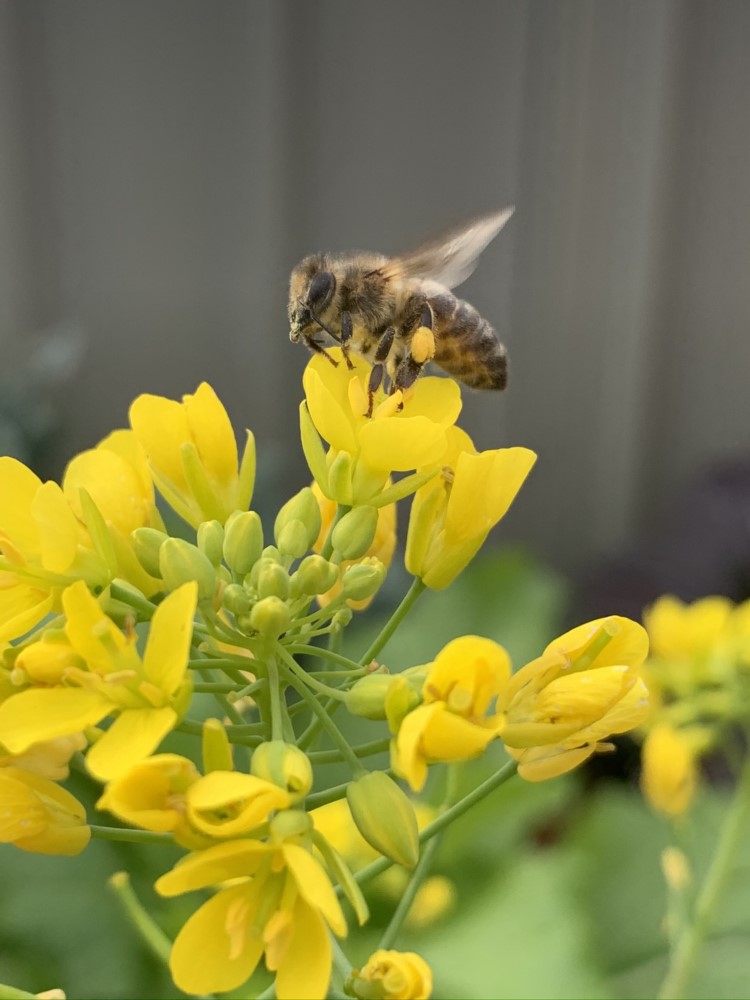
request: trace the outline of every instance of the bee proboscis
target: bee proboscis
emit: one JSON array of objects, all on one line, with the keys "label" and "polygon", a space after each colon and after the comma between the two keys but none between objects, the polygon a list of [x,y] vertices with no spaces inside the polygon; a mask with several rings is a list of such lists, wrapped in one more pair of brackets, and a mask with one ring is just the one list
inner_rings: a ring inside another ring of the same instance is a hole
[{"label": "bee proboscis", "polygon": [[471,388],[503,390],[507,382],[507,352],[491,326],[471,304],[456,297],[451,290],[464,281],[472,272],[481,253],[508,221],[515,209],[511,206],[463,225],[412,252],[393,258],[368,251],[337,255],[322,253],[306,256],[291,272],[289,305],[290,339],[326,356],[334,365],[338,363],[326,350],[321,334],[327,334],[340,345],[347,365],[352,367],[348,352],[354,351],[373,364],[369,382],[369,416],[372,412],[374,396],[387,372],[392,392],[410,387],[430,360]]}]

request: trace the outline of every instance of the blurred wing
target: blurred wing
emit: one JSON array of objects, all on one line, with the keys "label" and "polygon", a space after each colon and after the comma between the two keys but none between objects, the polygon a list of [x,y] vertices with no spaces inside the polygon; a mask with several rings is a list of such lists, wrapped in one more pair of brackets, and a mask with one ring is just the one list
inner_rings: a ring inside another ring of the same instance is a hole
[{"label": "blurred wing", "polygon": [[432,281],[450,289],[459,285],[473,272],[480,254],[499,232],[514,212],[514,205],[499,212],[474,220],[457,228],[410,253],[392,259],[377,271],[386,279],[420,279]]}]

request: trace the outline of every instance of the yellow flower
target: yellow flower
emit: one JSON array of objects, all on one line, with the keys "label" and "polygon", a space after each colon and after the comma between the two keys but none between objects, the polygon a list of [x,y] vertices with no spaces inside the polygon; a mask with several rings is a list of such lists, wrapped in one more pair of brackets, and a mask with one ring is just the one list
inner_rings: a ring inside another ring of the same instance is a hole
[{"label": "yellow flower", "polygon": [[63,736],[44,742],[33,744],[23,753],[2,755],[2,744],[0,744],[0,767],[12,766],[35,774],[52,781],[61,781],[66,779],[70,772],[69,763],[72,756],[86,747],[87,742],[82,732]]},{"label": "yellow flower", "polygon": [[[396,546],[396,504],[392,503],[379,507],[375,536],[372,543],[362,558],[376,557],[386,568],[390,566]],[[321,509],[321,529],[313,548],[316,553],[321,553],[335,517],[338,506],[336,501],[327,499],[323,494],[317,482],[313,481],[312,489]],[[338,580],[331,589],[317,598],[319,604],[324,607],[337,597],[341,591],[341,579],[346,569],[361,560],[344,560],[340,563]],[[348,600],[347,604],[354,610],[363,610],[367,608],[374,596],[361,600]]]},{"label": "yellow flower", "polygon": [[254,972],[264,952],[267,968],[276,974],[275,989],[278,1000],[321,999],[326,995],[331,973],[332,955],[328,926],[340,937],[348,931],[342,911],[326,872],[305,846],[288,839],[277,845],[244,839],[223,843],[188,857],[156,882],[157,892],[168,897],[211,886],[218,886],[220,890],[191,916],[174,941],[170,962],[171,973],[177,986],[187,993],[198,994],[229,991],[242,985]]},{"label": "yellow flower", "polygon": [[553,641],[539,658],[527,664],[511,677],[498,699],[498,727],[507,750],[519,762],[519,774],[527,780],[540,781],[562,774],[583,762],[598,749],[609,749],[602,741],[612,734],[623,733],[641,724],[649,713],[648,691],[638,671],[648,652],[648,639],[643,627],[626,618],[611,616],[579,626]]},{"label": "yellow flower", "polygon": [[184,395],[181,403],[158,396],[143,394],[134,401],[129,412],[131,427],[147,456],[155,483],[164,498],[182,518],[196,528],[202,521],[217,520],[223,524],[234,510],[247,510],[251,501],[255,474],[255,452],[253,436],[249,431],[239,471],[236,440],[226,411],[211,387],[204,381],[193,395]]},{"label": "yellow flower", "polygon": [[124,772],[135,762],[149,755],[177,722],[192,683],[186,672],[197,593],[196,585],[190,582],[168,596],[153,615],[143,660],[137,652],[135,634],[124,635],[103,612],[82,581],[66,589],[61,602],[67,618],[66,633],[71,647],[85,662],[88,669],[69,667],[65,673],[66,686],[27,689],[9,698],[0,705],[0,730],[4,744],[13,753],[21,753],[34,743],[74,733],[94,725],[112,713],[118,716],[87,753],[88,769],[101,780],[111,780]]},{"label": "yellow flower", "polygon": [[644,622],[649,634],[652,656],[667,659],[681,659],[688,660],[706,655],[724,638],[733,608],[732,601],[723,597],[708,597],[688,605],[673,596],[663,596],[644,613]]},{"label": "yellow flower", "polygon": [[84,579],[90,586],[101,588],[109,582],[111,571],[93,549],[88,533],[76,517],[59,486],[52,482],[43,483],[31,470],[13,458],[0,457],[0,642],[17,638],[33,628],[51,611],[59,611],[61,590],[78,578]]},{"label": "yellow flower", "polygon": [[36,774],[13,767],[0,768],[0,842],[13,844],[23,850],[42,854],[73,855],[80,853],[88,844],[90,837],[84,808],[71,794],[53,782]]},{"label": "yellow flower", "polygon": [[493,700],[500,694],[510,675],[510,661],[504,649],[490,640],[475,636],[464,636],[450,642],[438,655],[428,671],[423,688],[423,704],[406,715],[399,727],[391,749],[394,770],[407,780],[413,791],[420,791],[426,780],[428,763],[462,761],[478,756],[498,734],[495,720],[487,715]]},{"label": "yellow flower", "polygon": [[[342,363],[341,349],[335,348],[328,352],[341,363],[335,368],[323,356],[313,356],[302,377],[307,401],[301,406],[301,430],[303,447],[310,469],[322,492],[328,498],[347,505],[367,504],[383,491],[391,472],[421,469],[440,464],[446,449],[446,429],[455,422],[461,409],[460,390],[453,380],[430,377],[421,379],[404,395],[400,391],[390,396],[378,389],[372,417],[367,418],[369,366],[362,358],[352,357],[353,371]],[[401,496],[407,496],[416,486],[410,483],[395,487]],[[330,451],[325,454],[319,438],[329,443]]]},{"label": "yellow flower", "polygon": [[676,817],[686,812],[693,800],[698,782],[698,775],[695,758],[695,748],[687,733],[660,722],[650,730],[642,747],[642,763],[641,786],[646,799],[656,811],[670,817]]},{"label": "yellow flower", "polygon": [[251,774],[216,770],[201,778],[186,791],[187,815],[194,828],[212,837],[234,837],[253,830],[266,821],[274,811],[289,807],[291,799],[289,793],[271,782]]},{"label": "yellow flower", "polygon": [[104,793],[96,804],[98,809],[105,809],[125,822],[141,829],[158,832],[171,832],[179,844],[194,850],[209,845],[210,840],[197,834],[188,823],[186,794],[189,788],[200,779],[200,774],[192,761],[175,754],[157,754],[134,764],[116,779],[109,782]]},{"label": "yellow flower", "polygon": [[491,530],[505,514],[529,473],[536,459],[535,453],[521,446],[477,453],[470,438],[459,428],[453,427],[448,430],[448,450],[443,460],[444,473],[417,489],[412,505],[407,536],[405,561],[407,569],[432,589],[443,589],[450,585],[476,554]]},{"label": "yellow flower", "polygon": [[[350,985],[355,996],[368,1000],[375,996],[383,1000],[428,1000],[432,992],[432,972],[426,962],[416,953],[401,952],[392,950],[379,950],[372,954],[364,967],[360,970],[353,970]],[[373,992],[374,985],[378,992]]]},{"label": "yellow flower", "polygon": [[162,588],[160,582],[147,574],[136,558],[129,537],[131,532],[142,527],[162,528],[162,522],[155,505],[153,484],[144,451],[131,431],[121,430],[112,433],[94,448],[79,454],[67,466],[63,479],[62,490],[78,520],[84,521],[81,497],[82,489],[90,496],[102,516],[109,532],[117,563],[117,575],[132,583],[149,597]]}]

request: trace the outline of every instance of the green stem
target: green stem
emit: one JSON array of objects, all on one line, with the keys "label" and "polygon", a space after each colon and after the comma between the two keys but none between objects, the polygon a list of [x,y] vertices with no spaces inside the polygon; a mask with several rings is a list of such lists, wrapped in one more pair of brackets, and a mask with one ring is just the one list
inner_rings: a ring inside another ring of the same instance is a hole
[{"label": "green stem", "polygon": [[[384,752],[390,747],[390,737],[385,737],[349,748],[358,757],[364,757]],[[341,760],[341,756],[338,750],[332,749],[331,750],[313,751],[308,754],[310,761],[317,765],[339,763]]]},{"label": "green stem", "polygon": [[292,644],[284,647],[293,655],[307,655],[328,660],[339,665],[352,673],[361,674],[362,669],[360,664],[348,658],[333,650],[318,646],[305,644]]},{"label": "green stem", "polygon": [[168,966],[172,946],[172,942],[145,909],[133,890],[129,875],[125,872],[118,872],[110,877],[109,884],[117,896],[128,917],[154,955]]},{"label": "green stem", "polygon": [[329,932],[332,948],[334,965],[344,983],[348,979],[352,971],[352,965],[335,936]]},{"label": "green stem", "polygon": [[305,798],[305,806],[308,812],[318,807],[344,798],[348,789],[350,782],[346,782],[322,791],[310,794]]},{"label": "green stem", "polygon": [[[225,726],[229,742],[241,746],[256,746],[265,739],[265,726],[261,724],[247,724],[240,726]],[[203,733],[203,724],[194,720],[184,719],[174,727],[175,731],[185,733],[190,735],[202,737]]]},{"label": "green stem", "polygon": [[236,691],[236,685],[230,682],[221,682],[205,681],[203,682],[195,682],[193,685],[193,691],[196,693],[222,693],[227,694]]},{"label": "green stem", "polygon": [[285,647],[279,645],[279,649],[283,651],[283,656],[284,662],[290,671],[299,682],[303,683],[329,698],[341,701],[346,700],[346,693],[337,689],[331,687],[317,680],[315,676],[304,671],[296,662],[291,655],[287,653]]},{"label": "green stem", "polygon": [[268,681],[270,696],[271,718],[271,740],[284,740],[284,730],[281,686],[277,664],[272,655],[267,659]]},{"label": "green stem", "polygon": [[148,600],[145,596],[138,593],[134,588],[121,586],[114,580],[110,585],[110,594],[113,598],[131,606],[141,614],[145,619],[150,620],[157,609],[157,605]]},{"label": "green stem", "polygon": [[750,820],[750,755],[745,761],[735,792],[734,798],[725,818],[713,858],[697,896],[691,920],[683,928],[671,957],[670,965],[658,995],[661,1000],[679,1000],[685,993],[696,963],[700,949],[711,926],[722,893],[725,888],[739,849],[747,833],[747,825]]},{"label": "green stem", "polygon": [[416,601],[427,587],[418,577],[414,579],[409,589],[389,620],[367,650],[360,659],[360,666],[368,666],[387,643]]},{"label": "green stem", "polygon": [[[434,837],[464,813],[512,777],[517,771],[517,761],[510,761],[473,790],[448,809],[419,833],[419,843],[425,843]],[[368,881],[389,868],[393,863],[390,859],[384,857],[373,862],[355,874],[356,881],[360,883]]]},{"label": "green stem", "polygon": [[116,828],[94,825],[88,825],[93,838],[112,841],[117,841],[141,843],[150,843],[168,845],[174,843],[172,833],[165,833],[123,828]]},{"label": "green stem", "polygon": [[277,644],[282,661],[279,665],[280,672],[286,677],[287,682],[291,684],[316,717],[333,742],[339,749],[344,760],[348,763],[355,778],[365,775],[366,770],[352,750],[344,736],[328,715],[324,708],[318,701],[314,693],[309,690],[305,684],[299,682],[288,661],[294,662],[281,645]]},{"label": "green stem", "polygon": [[402,925],[410,910],[417,892],[430,868],[439,843],[439,838],[435,838],[427,845],[411,875],[409,882],[385,931],[378,946],[378,950],[389,950],[395,942]]}]

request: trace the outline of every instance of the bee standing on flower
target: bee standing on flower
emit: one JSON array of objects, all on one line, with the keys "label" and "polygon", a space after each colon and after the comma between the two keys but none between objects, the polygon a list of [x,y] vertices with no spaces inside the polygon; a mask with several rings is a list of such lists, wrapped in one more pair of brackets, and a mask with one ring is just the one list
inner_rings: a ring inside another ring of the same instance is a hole
[{"label": "bee standing on flower", "polygon": [[313,351],[325,355],[335,366],[338,362],[329,355],[319,337],[324,332],[341,345],[345,361],[350,368],[349,350],[353,350],[373,364],[369,385],[368,417],[372,413],[374,397],[387,371],[391,392],[410,387],[430,360],[471,388],[504,390],[507,380],[507,355],[494,330],[472,305],[454,296],[450,290],[463,282],[473,271],[480,254],[507,222],[515,209],[510,207],[470,222],[412,252],[396,258],[370,252],[335,255],[323,253],[305,257],[291,272],[289,305],[290,339],[295,343],[301,340]]}]

